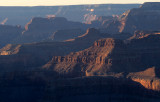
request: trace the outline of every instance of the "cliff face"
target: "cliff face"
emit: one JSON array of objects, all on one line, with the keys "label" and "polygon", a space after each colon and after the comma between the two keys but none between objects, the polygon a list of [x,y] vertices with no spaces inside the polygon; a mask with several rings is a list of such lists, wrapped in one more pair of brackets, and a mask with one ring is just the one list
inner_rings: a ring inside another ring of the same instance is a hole
[{"label": "cliff face", "polygon": [[153,79],[147,78],[143,78],[135,77],[137,78],[132,78],[133,81],[138,82],[142,85],[147,89],[155,90],[156,91],[160,91],[160,79],[154,78]]}]

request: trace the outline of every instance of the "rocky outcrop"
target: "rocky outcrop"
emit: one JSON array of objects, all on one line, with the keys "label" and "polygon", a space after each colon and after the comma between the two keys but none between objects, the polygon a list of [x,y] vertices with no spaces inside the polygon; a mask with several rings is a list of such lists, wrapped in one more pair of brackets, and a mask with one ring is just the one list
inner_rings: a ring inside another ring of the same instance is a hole
[{"label": "rocky outcrop", "polygon": [[149,68],[143,71],[139,72],[130,73],[126,76],[132,79],[134,81],[139,83],[145,87],[145,88],[157,91],[160,91],[160,81],[159,76],[160,74],[159,73],[160,69],[159,68],[151,67],[153,68]]},{"label": "rocky outcrop", "polygon": [[132,80],[139,83],[145,87],[147,89],[155,90],[156,91],[160,91],[160,79],[156,78],[145,78],[137,77],[133,77]]}]

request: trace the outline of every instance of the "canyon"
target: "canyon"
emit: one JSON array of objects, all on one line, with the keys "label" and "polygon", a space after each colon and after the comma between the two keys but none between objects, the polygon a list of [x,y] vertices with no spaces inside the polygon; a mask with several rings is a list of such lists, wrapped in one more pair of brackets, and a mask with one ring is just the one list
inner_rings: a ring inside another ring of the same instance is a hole
[{"label": "canyon", "polygon": [[[156,2],[152,3],[148,2],[143,4],[138,8],[131,9],[122,14],[105,16],[99,12],[99,17],[94,18],[93,12],[96,11],[96,5],[86,6],[88,12],[92,12],[90,16],[86,15],[86,23],[84,23],[68,20],[64,17],[56,17],[52,15],[48,15],[47,17],[34,17],[26,24],[25,28],[20,26],[0,25],[0,101],[5,102],[15,101],[16,102],[62,102],[66,101],[71,102],[86,102],[90,101],[94,102],[101,101],[118,102],[116,101],[125,102],[131,101],[138,102],[160,102],[160,65],[159,61],[160,55],[160,34],[159,21],[160,3]],[[63,9],[71,6],[66,6],[57,11],[57,13],[62,13]],[[106,5],[97,5],[97,10],[101,10],[100,8]],[[77,6],[78,11],[80,6]]]}]

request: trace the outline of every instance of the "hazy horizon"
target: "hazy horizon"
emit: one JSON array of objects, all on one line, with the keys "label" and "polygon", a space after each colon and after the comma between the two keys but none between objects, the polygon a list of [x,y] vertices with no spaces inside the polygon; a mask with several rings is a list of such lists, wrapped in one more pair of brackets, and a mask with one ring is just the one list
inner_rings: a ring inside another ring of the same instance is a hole
[{"label": "hazy horizon", "polygon": [[1,0],[0,2],[0,6],[52,6],[67,5],[78,5],[93,4],[141,4],[145,2],[160,2],[159,0],[138,0],[134,1],[122,0],[111,1],[111,0],[110,1],[108,0],[109,1],[103,0],[79,0],[81,1],[73,0],[62,0],[58,1],[52,0],[15,0],[11,2],[10,0]]}]

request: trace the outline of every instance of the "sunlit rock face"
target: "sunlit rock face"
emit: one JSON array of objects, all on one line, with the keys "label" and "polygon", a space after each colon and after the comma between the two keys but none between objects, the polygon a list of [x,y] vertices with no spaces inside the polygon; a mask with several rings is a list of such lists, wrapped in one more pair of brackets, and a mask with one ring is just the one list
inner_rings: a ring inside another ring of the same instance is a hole
[{"label": "sunlit rock face", "polygon": [[138,82],[142,85],[147,89],[155,90],[156,91],[160,91],[160,79],[156,79],[155,77],[155,79],[145,78],[140,78],[136,77],[138,78],[132,78],[133,81]]},{"label": "sunlit rock face", "polygon": [[135,72],[128,74],[127,78],[128,77],[129,77],[134,81],[139,83],[145,87],[145,88],[157,91],[160,91],[160,79],[158,78],[160,74],[159,75],[160,69],[159,68],[151,67],[153,68],[149,68],[143,71],[137,72]]}]

